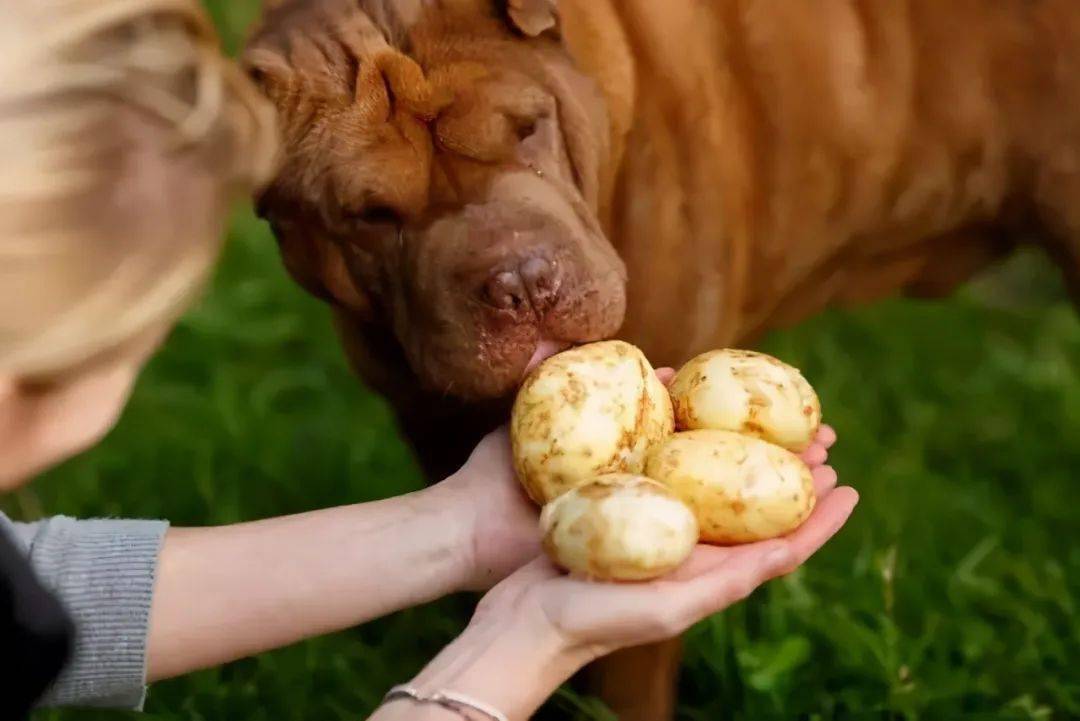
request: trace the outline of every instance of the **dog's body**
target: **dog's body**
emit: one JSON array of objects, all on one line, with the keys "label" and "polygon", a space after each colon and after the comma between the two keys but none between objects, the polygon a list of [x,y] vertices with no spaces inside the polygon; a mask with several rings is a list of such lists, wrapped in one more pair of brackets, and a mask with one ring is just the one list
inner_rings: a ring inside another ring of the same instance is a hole
[{"label": "dog's body", "polygon": [[761,331],[794,322],[832,303],[863,302],[900,291],[943,294],[1013,246],[1020,236],[1040,236],[1068,254],[1067,271],[1074,282],[1080,262],[1080,75],[1080,6],[1066,2],[874,2],[843,0],[809,3],[807,2],[619,3],[634,55],[639,98],[615,199],[612,238],[631,271],[626,334],[661,363],[676,363],[705,348],[752,341]]},{"label": "dog's body", "polygon": [[[505,179],[562,224],[553,232],[537,220],[530,230],[543,248],[569,235],[580,239],[586,258],[514,247],[514,263],[541,255],[559,269],[541,278],[558,298],[538,293],[528,272],[510,278],[496,261],[496,288],[532,307],[526,321],[511,316],[518,304],[454,312],[434,327],[452,327],[464,340],[446,352],[466,357],[448,370],[427,363],[406,335],[423,318],[369,308],[401,302],[356,297],[370,279],[365,261],[338,260],[305,213],[288,210],[310,203],[319,147],[301,127],[326,117],[305,89],[320,62],[334,66],[333,53],[300,54],[288,35],[330,33],[358,4],[339,0],[290,0],[335,9],[313,25],[314,12],[273,15],[248,56],[285,118],[289,161],[267,205],[293,275],[334,304],[346,349],[360,373],[398,407],[405,428],[434,474],[451,470],[482,432],[506,416],[505,395],[537,340],[582,341],[613,334],[626,313],[618,335],[642,347],[657,364],[677,365],[705,348],[750,344],[767,329],[793,323],[832,304],[860,303],[898,292],[944,294],[1024,239],[1037,239],[1056,256],[1072,288],[1080,287],[1080,5],[1073,0],[673,0],[561,0],[518,0],[503,4],[468,0],[359,2],[385,39],[377,53],[410,53],[430,82],[420,99],[440,95],[436,78],[452,59],[481,57],[445,48],[474,42],[492,50],[482,60],[496,66],[501,59],[527,75],[531,57],[546,69],[541,87],[559,102],[555,111],[565,148],[534,153],[529,134],[519,133],[523,150],[483,157],[440,124],[453,99],[408,112],[436,128],[433,141],[409,140],[425,168],[455,164],[463,154],[492,174],[445,200],[433,171],[418,201],[401,189],[398,233],[428,232],[449,217],[463,223],[466,254],[491,227],[518,240],[515,222],[444,209],[496,206],[512,196],[495,193]],[[662,674],[629,653],[603,683],[623,718],[656,721],[669,717],[673,698],[663,690],[675,666],[668,646]],[[581,229],[521,175],[514,153],[530,168],[575,181],[550,186],[583,201],[590,214]],[[625,296],[611,281],[614,265],[594,244],[593,221],[625,264]],[[414,263],[404,295],[428,292],[430,267]],[[501,383],[480,389],[464,376],[485,367],[496,369]],[[583,84],[551,53],[564,54],[599,93]],[[449,443],[432,444],[429,428],[457,429]],[[384,70],[392,99],[404,93],[393,71]],[[447,81],[447,98],[464,97],[461,83]],[[338,133],[368,132],[348,123],[335,126]],[[486,140],[493,126],[479,121],[476,132]],[[349,203],[339,192],[326,203]],[[469,390],[455,398],[455,383]]]}]

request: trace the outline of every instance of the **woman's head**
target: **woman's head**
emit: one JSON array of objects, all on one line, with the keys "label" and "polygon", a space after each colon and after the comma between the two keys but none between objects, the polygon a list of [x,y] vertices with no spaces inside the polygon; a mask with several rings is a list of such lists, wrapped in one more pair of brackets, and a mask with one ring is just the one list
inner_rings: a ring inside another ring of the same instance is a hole
[{"label": "woman's head", "polygon": [[[11,5],[0,31],[0,213],[0,449],[19,434],[44,432],[26,419],[58,407],[58,394],[81,398],[77,406],[120,406],[138,367],[199,289],[217,255],[228,206],[235,195],[261,183],[271,171],[275,152],[272,112],[238,69],[221,55],[214,32],[197,0],[42,0]],[[62,402],[72,416],[64,422],[72,441],[31,439],[30,445],[54,447],[46,463],[97,439],[117,413],[75,411]],[[19,472],[0,468],[0,486],[11,484]],[[45,424],[55,431],[57,418]]]}]

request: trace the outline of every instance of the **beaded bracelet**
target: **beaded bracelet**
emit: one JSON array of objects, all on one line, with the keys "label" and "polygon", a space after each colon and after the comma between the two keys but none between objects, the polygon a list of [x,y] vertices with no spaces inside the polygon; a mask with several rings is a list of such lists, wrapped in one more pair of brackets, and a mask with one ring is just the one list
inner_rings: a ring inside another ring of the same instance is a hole
[{"label": "beaded bracelet", "polygon": [[405,698],[417,703],[430,703],[438,705],[449,710],[460,712],[464,708],[487,716],[492,721],[509,721],[505,715],[496,709],[484,703],[460,693],[449,691],[438,691],[425,695],[414,687],[407,685],[399,685],[390,689],[383,699],[384,704],[394,700]]}]

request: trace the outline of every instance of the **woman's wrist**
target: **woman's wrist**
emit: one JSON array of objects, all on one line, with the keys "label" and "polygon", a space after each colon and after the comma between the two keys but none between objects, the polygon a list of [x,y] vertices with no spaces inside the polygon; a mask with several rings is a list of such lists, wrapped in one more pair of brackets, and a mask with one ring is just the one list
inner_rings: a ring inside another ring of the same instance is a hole
[{"label": "woman's wrist", "polygon": [[463,721],[462,716],[455,711],[433,704],[419,704],[408,699],[397,699],[381,706],[369,717],[367,721]]},{"label": "woman's wrist", "polygon": [[424,695],[440,691],[450,691],[471,697],[499,710],[513,721],[528,719],[554,691],[592,658],[587,651],[570,644],[547,620],[540,609],[520,603],[504,610],[485,612],[482,608],[461,635],[441,652],[409,685]]},{"label": "woman's wrist", "polygon": [[474,506],[479,499],[469,497],[446,481],[414,493],[418,501],[426,510],[428,517],[436,519],[430,530],[430,537],[443,551],[440,555],[443,559],[443,568],[439,576],[443,586],[441,595],[475,589],[475,578],[477,574],[477,559],[475,535],[476,515]]},{"label": "woman's wrist", "polygon": [[457,472],[426,491],[455,517],[455,539],[460,544],[461,574],[459,591],[481,591],[489,589],[541,553],[537,508],[527,498],[512,474],[501,465],[494,471],[477,462],[468,464]]}]

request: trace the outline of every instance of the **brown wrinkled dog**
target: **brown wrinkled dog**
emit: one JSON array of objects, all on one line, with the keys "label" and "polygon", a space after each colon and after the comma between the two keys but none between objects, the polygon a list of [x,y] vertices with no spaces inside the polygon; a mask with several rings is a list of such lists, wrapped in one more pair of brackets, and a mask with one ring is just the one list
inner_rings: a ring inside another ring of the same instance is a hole
[{"label": "brown wrinkled dog", "polygon": [[[864,302],[893,293],[943,294],[1025,238],[1038,238],[1059,259],[1072,288],[1080,288],[1080,4],[1075,0],[459,0],[286,0],[271,6],[245,57],[248,66],[279,110],[287,150],[280,173],[258,205],[275,230],[290,274],[333,307],[349,357],[366,382],[389,397],[428,471],[438,478],[452,470],[483,432],[506,417],[506,402],[528,364],[552,346],[619,335],[641,346],[655,363],[675,365],[710,347],[749,344],[765,330],[797,321],[831,304]],[[599,689],[623,720],[661,721],[671,716],[678,646],[625,652],[604,662]]]}]

